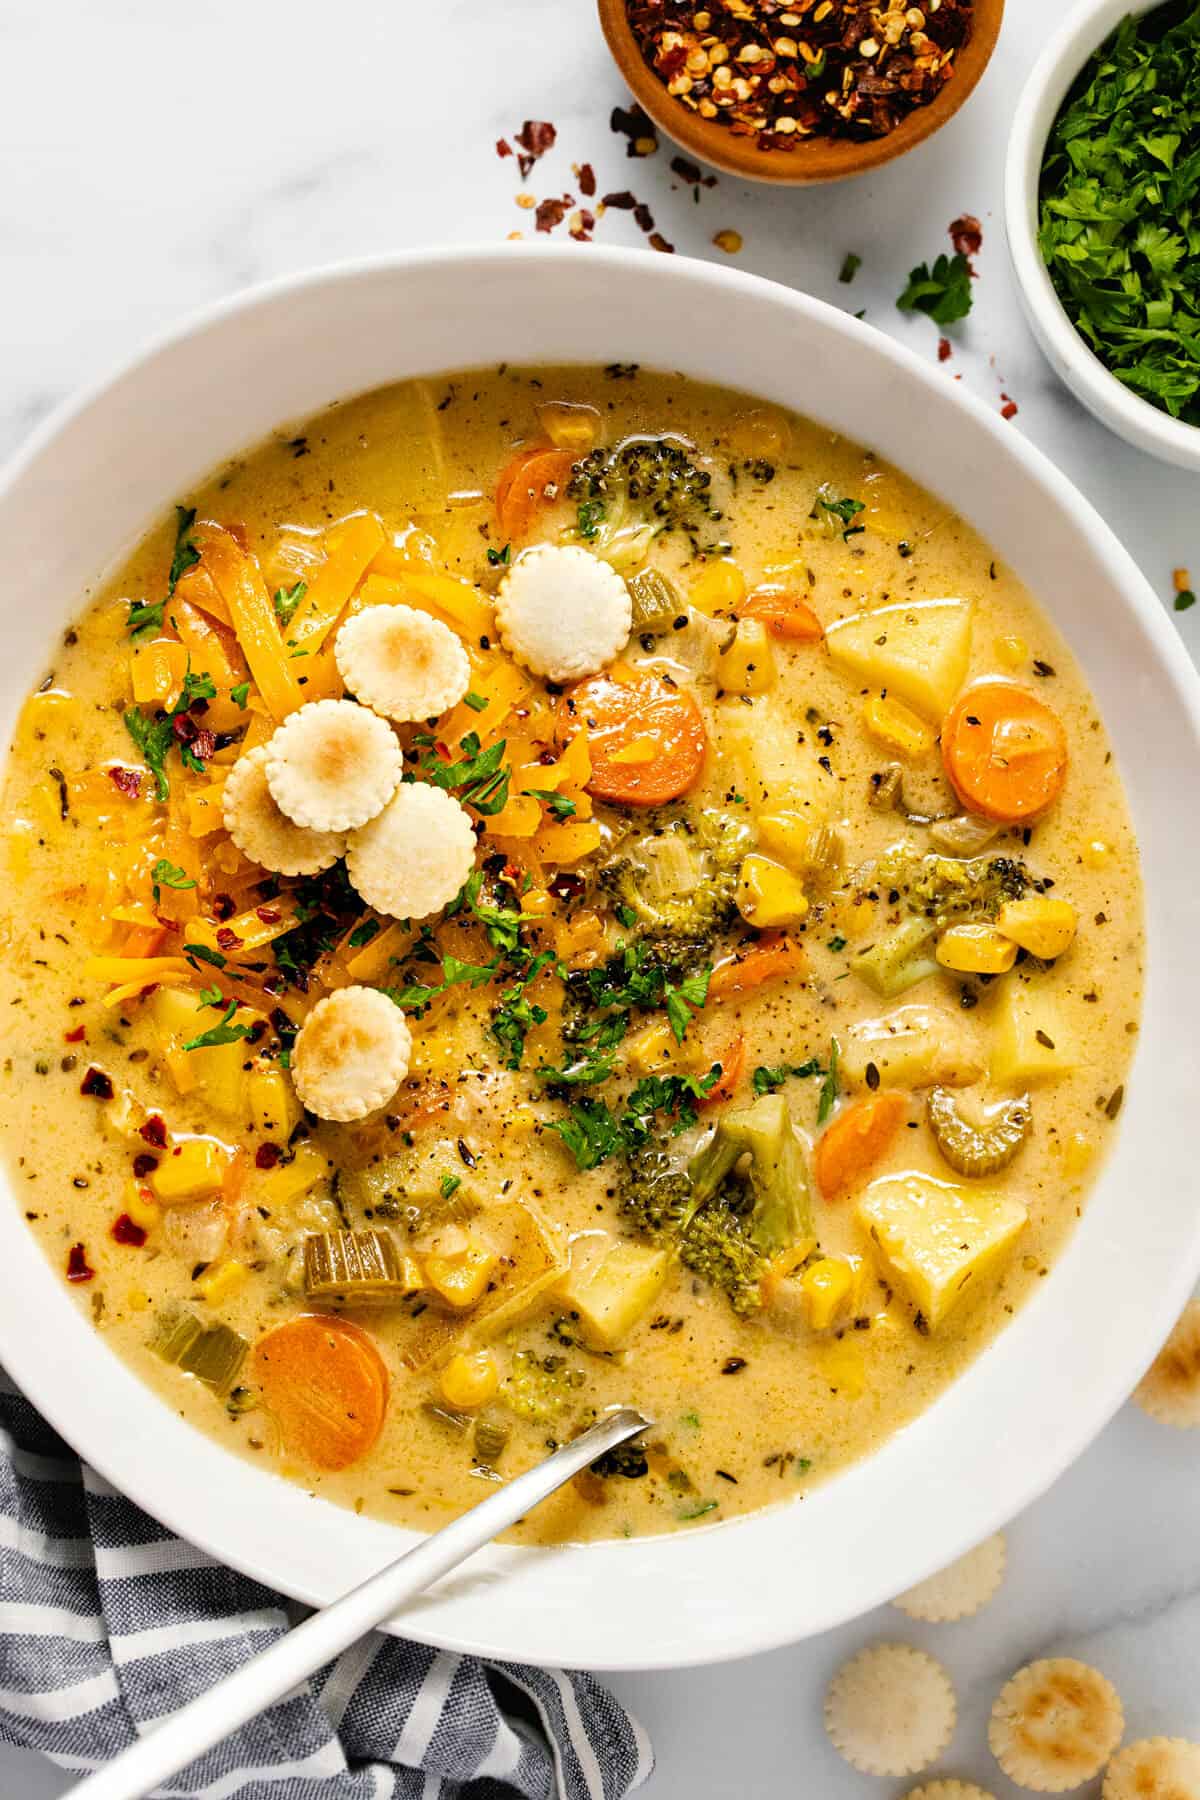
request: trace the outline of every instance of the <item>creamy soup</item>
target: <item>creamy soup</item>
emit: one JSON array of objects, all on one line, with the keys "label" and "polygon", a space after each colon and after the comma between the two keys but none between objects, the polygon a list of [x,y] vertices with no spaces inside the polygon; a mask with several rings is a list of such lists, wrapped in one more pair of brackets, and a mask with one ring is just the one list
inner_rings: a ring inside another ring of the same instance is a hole
[{"label": "creamy soup", "polygon": [[15,1201],[96,1332],[176,1411],[233,1451],[344,1505],[416,1527],[435,1528],[619,1401],[642,1407],[656,1425],[530,1518],[517,1535],[541,1541],[691,1529],[797,1496],[875,1448],[957,1376],[1052,1270],[1114,1130],[1138,1025],[1142,952],[1138,853],[1103,723],[1068,647],[1007,566],[939,501],[862,447],[774,407],[677,377],[613,368],[474,371],[369,394],[278,435],[186,498],[79,612],[20,716],[5,786],[2,1005],[5,1146]]}]

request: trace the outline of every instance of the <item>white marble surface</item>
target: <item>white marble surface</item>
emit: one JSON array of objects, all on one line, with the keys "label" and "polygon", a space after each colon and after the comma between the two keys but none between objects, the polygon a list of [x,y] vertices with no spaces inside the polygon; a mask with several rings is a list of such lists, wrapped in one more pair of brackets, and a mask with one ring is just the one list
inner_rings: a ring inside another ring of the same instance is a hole
[{"label": "white marble surface", "polygon": [[[946,223],[964,210],[978,214],[986,230],[974,310],[945,369],[994,405],[1006,391],[1021,408],[1014,422],[1059,462],[1115,525],[1168,605],[1173,565],[1200,565],[1195,481],[1132,452],[1085,417],[1041,362],[1017,310],[999,223],[1005,126],[1049,8],[1045,0],[1011,0],[998,54],[980,91],[937,140],[875,176],[849,186],[794,193],[755,189],[723,178],[696,203],[668,170],[669,153],[629,162],[607,116],[625,93],[605,53],[589,0],[343,0],[210,0],[202,10],[175,0],[107,0],[104,6],[8,0],[0,13],[0,61],[9,77],[0,114],[0,454],[12,450],[53,405],[194,307],[284,271],[413,244],[496,240],[534,223],[514,202],[522,182],[492,146],[530,116],[555,121],[560,141],[527,183],[538,196],[576,190],[571,162],[593,162],[601,190],[633,187],[679,252],[719,259],[711,235],[728,226],[744,234],[738,264],[855,308],[934,358],[938,333],[926,319],[905,320],[892,304],[910,266],[947,248]],[[959,1685],[961,1724],[944,1766],[1014,1800],[984,1748],[984,1720],[997,1687],[1021,1660],[1061,1651],[1097,1660],[1123,1691],[1131,1733],[1200,1734],[1200,1539],[1200,1443],[1126,1410],[1085,1458],[1010,1531],[1010,1580],[987,1613],[959,1626],[915,1628],[893,1611],[869,1617],[826,1638],[737,1665],[615,1682],[650,1727],[659,1753],[654,1800],[729,1800],[791,1793],[840,1800],[903,1790],[850,1772],[826,1746],[819,1723],[822,1686],[841,1656],[882,1633],[924,1644],[946,1661]],[[0,1793],[8,1800],[43,1800],[67,1785],[49,1766],[0,1746]],[[596,231],[604,242],[642,241],[629,215],[609,212]],[[852,288],[836,280],[846,250],[865,258]],[[1177,621],[1195,650],[1200,644],[1200,608]]]}]

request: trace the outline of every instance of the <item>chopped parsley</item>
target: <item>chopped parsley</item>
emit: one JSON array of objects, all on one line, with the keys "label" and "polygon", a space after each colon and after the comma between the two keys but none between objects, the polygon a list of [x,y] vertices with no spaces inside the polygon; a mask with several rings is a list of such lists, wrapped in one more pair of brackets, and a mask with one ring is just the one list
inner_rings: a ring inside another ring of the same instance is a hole
[{"label": "chopped parsley", "polygon": [[237,706],[243,710],[247,707],[249,692],[249,682],[244,682],[230,689],[230,697]]},{"label": "chopped parsley", "polygon": [[1127,16],[1084,66],[1050,132],[1041,171],[1039,248],[1058,295],[1076,329],[1119,382],[1174,417],[1200,425],[1200,264],[1196,198],[1200,152],[1200,8],[1191,0],[1177,0],[1137,16]]},{"label": "chopped parsley", "polygon": [[804,1078],[825,1074],[817,1058],[812,1058],[800,1065],[757,1066],[751,1075],[751,1087],[756,1096],[761,1097],[775,1092],[790,1078]]},{"label": "chopped parsley", "polygon": [[577,526],[580,537],[587,541],[594,540],[599,534],[600,526],[604,519],[606,511],[605,501],[599,499],[586,499],[579,503],[577,511]]},{"label": "chopped parsley", "polygon": [[840,283],[845,284],[851,283],[862,264],[862,257],[856,253],[851,252],[846,255],[842,263],[838,278]]},{"label": "chopped parsley", "polygon": [[307,583],[299,579],[291,589],[280,588],[276,590],[273,601],[276,614],[281,626],[285,628],[289,624],[297,609],[307,592]]},{"label": "chopped parsley", "polygon": [[525,789],[523,793],[541,800],[548,808],[555,820],[562,821],[574,816],[577,811],[577,805],[574,800],[553,790],[537,789]]},{"label": "chopped parsley", "polygon": [[931,268],[925,262],[911,270],[907,284],[896,302],[898,309],[908,312],[919,311],[930,317],[936,324],[947,325],[962,319],[970,312],[973,300],[970,265],[965,254],[959,252],[951,257],[941,253]]},{"label": "chopped parsley", "polygon": [[839,1096],[840,1089],[839,1070],[839,1048],[836,1038],[832,1038],[830,1042],[829,1062],[821,1087],[818,1105],[817,1124],[824,1124],[833,1110]]},{"label": "chopped parsley", "polygon": [[168,598],[174,595],[178,582],[184,574],[199,563],[200,555],[192,539],[191,533],[196,519],[196,508],[175,507],[176,515],[176,539],[168,576]]},{"label": "chopped parsley", "polygon": [[572,1102],[565,1118],[550,1122],[547,1128],[559,1134],[581,1170],[593,1169],[612,1155],[636,1150],[646,1143],[651,1134],[656,1114],[662,1111],[671,1120],[674,1134],[697,1122],[697,1107],[721,1077],[721,1067],[718,1063],[704,1077],[685,1075],[649,1076],[638,1082],[625,1101],[623,1109],[617,1114],[600,1098],[584,1097]]},{"label": "chopped parsley", "polygon": [[469,690],[464,697],[464,702],[472,711],[479,712],[485,710],[489,703],[488,697]]},{"label": "chopped parsley", "polygon": [[511,559],[511,544],[506,543],[500,551],[490,545],[487,549],[487,561],[490,566],[507,566]]},{"label": "chopped parsley", "polygon": [[461,760],[449,762],[435,752],[424,756],[421,768],[432,784],[456,794],[459,800],[487,817],[498,814],[507,803],[511,769],[502,765],[507,740],[501,739],[484,751],[477,733],[471,732],[460,740]]},{"label": "chopped parsley", "polygon": [[239,1025],[232,1023],[238,1008],[238,1001],[231,999],[220,1023],[182,1046],[188,1052],[204,1048],[217,1047],[249,1037],[252,1027],[248,1025]]},{"label": "chopped parsley", "polygon": [[159,859],[154,865],[152,871],[152,893],[155,904],[159,903],[161,895],[161,887],[165,886],[175,890],[187,890],[196,888],[196,881],[187,875],[186,870],[165,859]]},{"label": "chopped parsley", "polygon": [[372,919],[366,919],[351,932],[348,942],[349,948],[362,948],[371,942],[380,930],[380,924],[378,920]]},{"label": "chopped parsley", "polygon": [[441,1199],[450,1199],[462,1184],[462,1178],[454,1174],[446,1174],[440,1176],[439,1187]]},{"label": "chopped parsley", "polygon": [[1188,610],[1196,603],[1196,595],[1193,590],[1184,588],[1176,592],[1174,599],[1174,610],[1179,613]]},{"label": "chopped parsley", "polygon": [[823,511],[830,519],[841,522],[843,540],[848,541],[850,537],[860,534],[865,530],[865,526],[853,524],[854,519],[865,510],[864,502],[851,498],[831,498],[829,490],[824,488],[818,491],[810,517],[818,519]]}]

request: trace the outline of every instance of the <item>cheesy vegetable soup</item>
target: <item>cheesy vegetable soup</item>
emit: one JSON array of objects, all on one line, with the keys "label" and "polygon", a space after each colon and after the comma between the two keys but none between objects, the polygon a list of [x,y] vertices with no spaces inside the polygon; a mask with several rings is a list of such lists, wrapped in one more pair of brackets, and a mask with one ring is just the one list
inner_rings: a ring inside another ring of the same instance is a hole
[{"label": "cheesy vegetable soup", "polygon": [[369,394],[277,437],[186,497],[66,633],[20,719],[7,774],[1,1048],[10,1179],[32,1229],[105,1340],[179,1413],[241,1453],[338,1503],[433,1528],[622,1401],[657,1421],[643,1443],[609,1455],[520,1529],[535,1541],[689,1529],[799,1495],[915,1417],[1035,1290],[1069,1235],[1119,1112],[1140,1004],[1140,888],[1135,843],[1103,725],[1068,649],[1016,580],[962,521],[870,452],[744,396],[618,365],[602,370],[483,370]]}]

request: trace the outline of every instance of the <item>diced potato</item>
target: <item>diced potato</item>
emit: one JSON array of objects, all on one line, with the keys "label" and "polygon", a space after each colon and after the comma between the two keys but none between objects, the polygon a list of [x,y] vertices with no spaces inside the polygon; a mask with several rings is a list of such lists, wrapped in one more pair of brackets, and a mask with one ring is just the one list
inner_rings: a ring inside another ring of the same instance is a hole
[{"label": "diced potato", "polygon": [[[601,1254],[581,1259],[578,1267],[573,1256],[572,1266],[558,1291],[564,1305],[578,1316],[585,1339],[593,1349],[606,1350],[616,1347],[655,1301],[667,1276],[667,1253],[622,1240],[615,1242]],[[593,1247],[585,1244],[585,1252]]]},{"label": "diced potato", "polygon": [[1011,937],[1007,937],[994,927],[985,923],[962,923],[948,928],[939,939],[935,953],[937,962],[943,967],[955,972],[993,975],[1005,973],[1014,966],[1018,947]]},{"label": "diced potato", "polygon": [[782,928],[800,924],[808,915],[809,903],[800,880],[784,866],[756,853],[751,853],[742,862],[735,898],[737,907],[746,922],[758,928]]},{"label": "diced potato", "polygon": [[1056,995],[1045,987],[1044,982],[1032,983],[1017,980],[1003,985],[993,1017],[992,1077],[1001,1084],[1055,1079],[1077,1066],[1078,1058],[1070,1030],[1064,1022]]},{"label": "diced potato", "polygon": [[678,1044],[668,1022],[662,1021],[647,1026],[625,1044],[625,1054],[632,1072],[643,1076],[670,1068],[692,1070],[709,1066],[711,1059],[705,1056],[693,1033],[689,1033],[682,1044]]},{"label": "diced potato", "polygon": [[967,674],[970,649],[972,607],[967,599],[946,598],[894,604],[849,616],[826,627],[826,640],[831,659],[854,675],[908,702],[935,724],[943,718]]},{"label": "diced potato", "polygon": [[930,727],[920,715],[902,701],[890,695],[872,695],[864,704],[862,711],[863,723],[869,734],[886,747],[907,758],[915,758],[927,754],[933,746],[934,734]]},{"label": "diced potato", "polygon": [[931,1086],[968,1086],[983,1078],[985,1062],[978,1048],[974,1032],[961,1015],[942,1008],[915,1004],[852,1025],[842,1034],[840,1068],[845,1085],[856,1088],[867,1085],[867,1068],[874,1064],[883,1086],[916,1089]]},{"label": "diced potato", "polygon": [[311,1145],[302,1143],[296,1149],[292,1160],[279,1163],[262,1178],[258,1191],[261,1200],[271,1211],[284,1207],[307,1194],[328,1177],[330,1166],[325,1157]]},{"label": "diced potato", "polygon": [[738,622],[732,642],[718,659],[716,679],[719,687],[727,693],[753,695],[764,693],[772,687],[776,678],[774,654],[769,636],[763,623],[754,619],[743,619]]},{"label": "diced potato", "polygon": [[803,818],[811,827],[825,823],[835,786],[817,762],[812,740],[799,745],[796,732],[779,713],[759,713],[731,700],[717,709],[718,752],[723,760],[733,765],[737,781],[754,816],[789,811]]},{"label": "diced potato", "polygon": [[[182,1093],[199,1086],[214,1109],[229,1119],[245,1120],[247,1112],[245,1065],[249,1055],[245,1039],[186,1052],[183,1046],[221,1022],[222,1009],[201,1005],[195,990],[159,986],[150,1001],[152,1018],[171,1074]],[[242,1007],[235,1022],[249,1027],[262,1020],[262,1014]]]},{"label": "diced potato", "polygon": [[969,1290],[975,1293],[999,1272],[1029,1219],[1026,1208],[1017,1200],[996,1191],[960,1187],[918,1172],[881,1178],[870,1185],[855,1207],[858,1221],[871,1238],[895,1284],[902,1289],[932,1331],[937,1329]]},{"label": "diced potato", "polygon": [[1067,950],[1075,937],[1078,921],[1075,909],[1069,901],[1043,896],[1035,896],[1008,902],[1001,907],[995,921],[997,930],[1034,956],[1044,960],[1056,958]]},{"label": "diced potato", "polygon": [[244,1285],[249,1276],[249,1271],[245,1264],[237,1259],[230,1259],[205,1273],[196,1284],[199,1291],[209,1305],[219,1305]]},{"label": "diced potato", "polygon": [[250,1116],[259,1132],[266,1138],[286,1142],[301,1119],[302,1111],[292,1082],[286,1073],[276,1065],[253,1068],[247,1077],[247,1086]]},{"label": "diced potato", "polygon": [[150,1184],[159,1200],[169,1205],[203,1199],[221,1190],[230,1162],[229,1152],[214,1139],[198,1137],[182,1140],[166,1155],[149,1177]]},{"label": "diced potato", "polygon": [[735,611],[746,595],[748,585],[739,566],[726,558],[707,565],[692,583],[689,590],[689,601],[708,616]]},{"label": "diced potato", "polygon": [[496,1251],[481,1241],[470,1239],[460,1251],[445,1254],[431,1253],[423,1259],[426,1284],[453,1308],[464,1310],[473,1306],[482,1298],[499,1260]]}]

